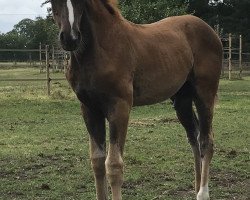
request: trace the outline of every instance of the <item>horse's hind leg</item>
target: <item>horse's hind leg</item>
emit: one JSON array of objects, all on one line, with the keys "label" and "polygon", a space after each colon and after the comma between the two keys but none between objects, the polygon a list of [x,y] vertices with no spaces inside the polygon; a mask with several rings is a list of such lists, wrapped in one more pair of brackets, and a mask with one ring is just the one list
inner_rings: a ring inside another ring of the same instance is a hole
[{"label": "horse's hind leg", "polygon": [[174,106],[176,110],[177,116],[179,120],[185,129],[187,134],[188,139],[193,151],[195,163],[194,168],[195,166],[195,185],[196,195],[198,192],[200,187],[201,173],[201,161],[199,149],[199,145],[197,139],[198,134],[199,136],[199,127],[197,118],[193,110],[192,105],[192,101],[194,90],[191,84],[187,82],[184,85],[172,99],[174,102]]},{"label": "horse's hind leg", "polygon": [[213,140],[212,123],[213,117],[214,101],[216,96],[218,84],[218,80],[214,79],[210,79],[210,81],[205,79],[197,79],[196,84],[196,93],[195,104],[197,109],[199,120],[200,133],[199,137],[200,149],[202,161],[201,182],[200,186],[200,190],[197,196],[197,200],[208,200],[209,198],[208,182],[209,176],[209,166],[212,159],[214,150],[213,147]]}]

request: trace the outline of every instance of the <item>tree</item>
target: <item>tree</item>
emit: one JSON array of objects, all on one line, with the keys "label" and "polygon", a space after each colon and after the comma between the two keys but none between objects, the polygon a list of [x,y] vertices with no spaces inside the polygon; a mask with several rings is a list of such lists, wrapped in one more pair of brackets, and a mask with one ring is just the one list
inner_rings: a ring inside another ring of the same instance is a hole
[{"label": "tree", "polygon": [[242,34],[244,39],[244,45],[243,47],[244,51],[250,51],[250,1],[248,0],[193,0],[189,0],[188,10],[189,14],[190,12],[206,21],[207,23],[213,27],[218,24],[224,33]]},{"label": "tree", "polygon": [[122,12],[123,16],[127,19],[135,23],[149,23],[154,22],[169,16],[177,15],[181,15],[186,13],[187,5],[186,3],[183,3],[183,0],[157,0],[159,1],[151,0],[122,0],[124,1],[120,1],[120,5]]},{"label": "tree", "polygon": [[250,51],[250,1],[248,0],[224,0],[220,7],[219,11],[220,15],[220,23],[224,30],[224,32],[230,33],[241,34],[243,35],[244,44],[243,49],[245,51]]},{"label": "tree", "polygon": [[46,18],[44,19],[40,17],[38,17],[34,20],[28,19],[24,19],[14,26],[14,29],[10,32],[5,35],[13,34],[15,33],[18,37],[23,38],[25,38],[25,42],[21,45],[19,42],[20,48],[27,48],[31,49],[38,48],[38,47],[40,43],[45,44],[57,45],[56,39],[57,31],[58,31],[57,27],[50,18]]},{"label": "tree", "polygon": [[[0,47],[4,49],[18,49],[23,48],[26,42],[26,38],[23,37],[18,35],[18,33],[14,31],[12,31],[5,34],[0,34]],[[14,57],[15,59],[17,58],[16,53],[10,52],[2,52],[0,55],[0,60],[12,60]],[[21,55],[22,58],[23,54],[19,52],[18,55]]]},{"label": "tree", "polygon": [[219,13],[221,19],[220,21],[222,25],[226,32],[245,33],[249,32],[248,33],[250,34],[249,30],[250,28],[250,1],[248,0],[225,0],[220,4],[218,8],[218,15]]},{"label": "tree", "polygon": [[15,31],[10,31],[12,32],[9,32],[5,34],[1,34],[0,37],[0,44],[1,48],[9,49],[22,48],[25,43],[25,39],[26,40],[24,37],[20,37]]},{"label": "tree", "polygon": [[33,29],[35,22],[36,21],[27,18],[22,20],[18,23],[19,24],[14,25],[14,29],[13,30],[20,35],[25,36],[25,37],[30,39],[30,38],[32,34]]},{"label": "tree", "polygon": [[[44,18],[39,17],[34,20],[28,19],[24,19],[14,26],[13,30],[9,32],[4,34],[0,34],[0,47],[6,49],[39,49],[39,43],[52,45],[57,46],[58,42],[57,41],[57,35],[58,31],[57,26],[53,23],[52,19],[48,17],[44,19]],[[2,52],[0,56],[0,60],[6,60],[14,58],[19,60],[23,60],[27,59],[27,53],[17,52],[19,53]]]}]

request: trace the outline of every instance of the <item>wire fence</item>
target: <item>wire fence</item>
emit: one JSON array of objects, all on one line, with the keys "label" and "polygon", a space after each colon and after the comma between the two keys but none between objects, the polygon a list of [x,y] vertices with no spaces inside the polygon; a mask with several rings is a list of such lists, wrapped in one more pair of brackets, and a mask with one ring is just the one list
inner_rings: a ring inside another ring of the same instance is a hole
[{"label": "wire fence", "polygon": [[[20,82],[23,81],[27,82],[38,81],[46,81],[47,85],[47,94],[50,95],[51,93],[51,82],[56,81],[65,80],[65,76],[63,74],[65,71],[68,64],[68,54],[64,51],[56,49],[52,46],[50,49],[49,45],[44,45],[43,47],[40,43],[39,49],[0,49],[0,69],[4,69],[27,68],[36,68],[41,74],[45,74],[44,78],[39,77],[33,78],[28,77],[26,78],[20,77],[22,78],[11,78],[5,77],[0,79],[0,81],[5,82],[11,82],[16,81]],[[51,73],[61,72],[63,76],[59,77],[53,77],[52,79]]]},{"label": "wire fence", "polygon": [[221,40],[223,44],[224,55],[222,72],[222,76],[226,77],[227,76],[229,80],[236,78],[241,78],[245,75],[249,75],[250,73],[250,53],[244,52],[243,51],[243,40],[242,35],[234,35],[230,33],[221,37]]},{"label": "wire fence", "polygon": [[[65,80],[64,73],[68,64],[69,56],[67,52],[63,51],[52,46],[40,44],[38,49],[0,49],[0,69],[30,68],[37,69],[40,73],[45,75],[42,77],[31,78],[29,77],[17,77],[13,78],[0,77],[0,81],[10,82],[15,81],[24,81],[28,82],[37,81],[46,81],[47,90],[47,94],[50,95],[51,93],[51,82]],[[243,40],[241,35],[237,36],[229,34],[222,37],[221,38],[224,48],[224,55],[222,71],[222,77],[225,77],[229,79],[240,78],[246,75],[250,75],[250,53],[243,52],[242,46]],[[53,76],[54,73],[61,73],[61,76]]]}]

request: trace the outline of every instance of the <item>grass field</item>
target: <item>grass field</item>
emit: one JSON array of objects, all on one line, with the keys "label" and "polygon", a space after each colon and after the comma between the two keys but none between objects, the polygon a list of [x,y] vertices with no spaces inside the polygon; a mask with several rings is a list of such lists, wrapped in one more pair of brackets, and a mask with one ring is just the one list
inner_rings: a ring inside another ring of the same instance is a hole
[{"label": "grass field", "polygon": [[[0,199],[7,200],[18,199],[27,200],[48,199],[52,200],[73,199],[79,199],[90,200],[95,199],[95,191],[88,153],[88,135],[80,114],[79,104],[66,82],[52,82],[52,97],[46,97],[46,82],[0,82]],[[194,189],[193,160],[190,146],[187,142],[184,130],[178,122],[171,104],[167,102],[151,106],[134,108],[132,112],[126,145],[125,162],[125,182],[123,188],[123,200],[189,200],[194,199]],[[215,141],[215,148],[216,152],[212,163],[210,188],[212,200],[250,200],[250,154],[249,150],[250,138],[250,77],[245,77],[244,80],[229,81],[225,80],[221,81],[219,93],[220,100],[216,108],[214,123]],[[44,74],[38,74],[38,70],[16,69],[14,70],[0,70],[0,78],[27,77],[31,78],[45,76]],[[55,76],[62,76],[62,74],[55,74]]]}]

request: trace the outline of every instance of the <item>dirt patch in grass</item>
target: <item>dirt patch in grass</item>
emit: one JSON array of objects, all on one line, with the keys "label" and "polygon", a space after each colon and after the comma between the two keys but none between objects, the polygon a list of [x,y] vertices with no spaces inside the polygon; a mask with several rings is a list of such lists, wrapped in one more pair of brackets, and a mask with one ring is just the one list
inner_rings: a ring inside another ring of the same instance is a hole
[{"label": "dirt patch in grass", "polygon": [[195,197],[195,193],[194,189],[192,185],[189,185],[187,188],[183,188],[179,187],[176,189],[170,189],[172,190],[165,191],[160,195],[157,197],[156,197],[153,199],[152,200],[162,199],[166,199],[166,197],[174,196],[179,198],[182,199],[186,199],[191,197]]},{"label": "dirt patch in grass", "polygon": [[[52,173],[50,168],[53,167],[54,171],[58,171],[58,173],[62,173],[67,172],[71,167],[72,169],[73,165],[72,160],[63,154],[57,154],[51,155],[40,153],[39,152],[38,156],[31,159],[28,159],[26,163],[21,166],[18,166],[12,169],[10,169],[6,166],[2,166],[2,169],[0,171],[0,177],[10,180],[32,180],[37,178],[44,174]],[[20,161],[16,160],[5,159],[3,163],[7,163],[12,162],[14,166],[15,165]]]},{"label": "dirt patch in grass", "polygon": [[[211,173],[211,182],[214,186],[213,187],[218,189],[221,194],[217,197],[220,199],[231,199],[250,200],[250,193],[249,189],[250,185],[250,181],[248,175],[247,177],[237,173],[238,172],[231,172],[221,171],[215,170],[217,171],[212,170]],[[222,191],[224,192],[220,192],[220,191]]]},{"label": "dirt patch in grass", "polygon": [[146,127],[153,127],[157,125],[158,124],[164,124],[175,123],[179,123],[179,120],[176,118],[170,118],[164,117],[166,118],[158,118],[154,119],[152,118],[136,119],[130,121],[130,126],[139,127],[141,126]]}]

